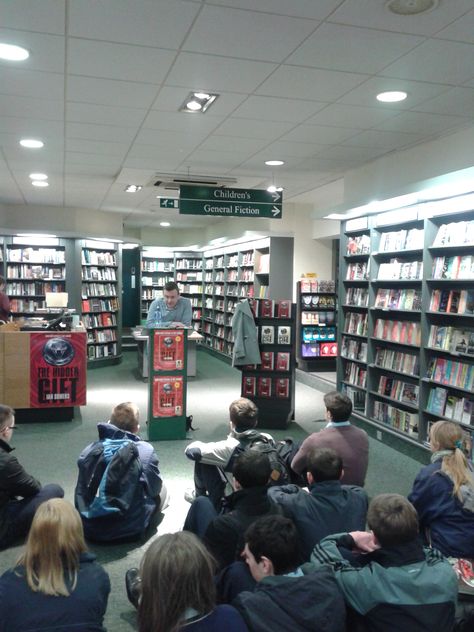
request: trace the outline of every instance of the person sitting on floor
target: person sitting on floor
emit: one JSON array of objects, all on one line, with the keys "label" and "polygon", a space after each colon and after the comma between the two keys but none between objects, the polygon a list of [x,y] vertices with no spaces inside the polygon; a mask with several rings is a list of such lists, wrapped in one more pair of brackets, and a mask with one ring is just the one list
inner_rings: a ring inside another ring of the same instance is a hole
[{"label": "person sitting on floor", "polygon": [[194,534],[187,532],[179,532],[163,535],[154,540],[144,555],[140,568],[141,590],[138,607],[138,632],[222,632],[248,632],[239,613],[229,605],[215,605],[214,566],[212,558],[204,546]]},{"label": "person sitting on floor", "polygon": [[243,556],[252,576],[256,583],[254,590],[241,592],[232,604],[242,615],[251,632],[312,632],[345,632],[345,611],[344,600],[330,569],[315,569],[310,563],[298,568],[298,533],[292,521],[281,516],[262,518],[253,523],[245,532],[245,546]]},{"label": "person sitting on floor", "polygon": [[[419,538],[419,528],[416,510],[406,498],[397,494],[380,494],[370,502],[367,518],[370,532],[360,531],[331,535],[325,538],[315,547],[311,559],[315,564],[332,567],[337,582],[345,597],[346,603],[352,610],[354,618],[349,629],[354,632],[360,629],[372,632],[399,632],[403,630],[411,632],[446,632],[452,630],[457,596],[457,578],[449,562],[435,549],[424,549]],[[345,558],[343,550],[360,551],[360,564],[355,565]]]},{"label": "person sitting on floor", "polygon": [[260,517],[267,515],[281,515],[284,511],[267,497],[267,484],[270,478],[271,466],[267,455],[253,450],[249,450],[239,454],[233,464],[234,493],[226,498],[225,513],[218,515],[213,505],[208,497],[202,496],[197,497],[189,510],[183,529],[190,531],[202,538],[210,551],[216,559],[221,569],[240,557],[244,544],[243,536],[247,527]]},{"label": "person sitting on floor", "polygon": [[422,468],[415,479],[412,490],[408,497],[417,510],[420,522],[422,535],[426,543],[438,549],[443,555],[459,558],[474,558],[474,481],[473,472],[463,452],[462,431],[458,424],[444,420],[433,424],[430,431],[430,446],[432,451],[431,464]]},{"label": "person sitting on floor", "polygon": [[8,406],[0,404],[0,549],[7,548],[16,541],[25,537],[28,532],[35,513],[39,505],[50,498],[60,498],[64,497],[64,491],[59,485],[51,484],[42,487],[39,481],[27,473],[12,453],[13,449],[10,444],[15,426],[15,417],[14,410]]},{"label": "person sitting on floor", "polygon": [[368,466],[369,445],[367,432],[352,425],[350,421],[352,410],[352,401],[344,394],[333,391],[324,395],[324,403],[326,407],[326,415],[327,425],[321,431],[313,433],[304,440],[291,463],[291,467],[296,473],[301,475],[308,469],[307,464],[308,455],[312,449],[322,447],[331,448],[342,457],[344,473],[341,482],[347,485],[355,485],[363,487]]},{"label": "person sitting on floor", "polygon": [[294,521],[300,536],[303,560],[308,561],[315,545],[325,536],[335,533],[365,529],[368,501],[366,492],[360,487],[340,484],[343,473],[342,460],[336,452],[329,448],[317,448],[309,452],[307,460],[307,479],[310,493],[295,485],[269,488],[268,494],[270,498],[281,505],[286,515]]},{"label": "person sitting on floor", "polygon": [[193,441],[185,448],[185,454],[187,458],[194,461],[194,478],[195,490],[185,492],[185,497],[190,503],[198,496],[207,495],[218,512],[222,509],[222,502],[228,482],[224,472],[241,441],[247,441],[262,434],[256,428],[258,421],[258,410],[256,406],[250,399],[240,398],[231,403],[229,409],[231,431],[225,440],[210,442]]},{"label": "person sitting on floor", "polygon": [[80,516],[71,504],[63,499],[51,499],[40,505],[34,517],[24,551],[15,567],[3,574],[0,580],[0,632],[33,630],[40,631],[70,632],[74,630],[104,632],[103,622],[110,590],[110,582],[107,573],[95,560],[95,556],[87,552]]},{"label": "person sitting on floor", "polygon": [[[103,541],[138,538],[142,536],[150,524],[152,517],[166,508],[168,500],[166,488],[160,475],[158,457],[152,445],[139,437],[139,410],[136,404],[128,401],[118,405],[113,409],[109,422],[97,424],[99,439],[83,449],[78,461],[79,472],[75,495],[75,503],[82,517],[86,537],[92,540]],[[103,472],[103,478],[97,477],[96,471]]]}]

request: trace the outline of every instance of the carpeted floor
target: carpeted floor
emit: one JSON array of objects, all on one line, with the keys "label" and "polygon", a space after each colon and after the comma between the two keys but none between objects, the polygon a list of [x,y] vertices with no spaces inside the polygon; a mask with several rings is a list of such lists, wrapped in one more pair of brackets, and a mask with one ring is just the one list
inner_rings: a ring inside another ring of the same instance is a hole
[{"label": "carpeted floor", "polygon": [[[76,462],[80,451],[89,443],[96,439],[95,423],[107,420],[113,406],[122,401],[135,401],[141,409],[144,423],[146,418],[147,400],[147,384],[136,378],[136,355],[132,352],[125,352],[122,364],[93,370],[88,372],[88,404],[79,411],[72,422],[45,422],[19,425],[13,436],[12,444],[16,449],[16,455],[24,467],[44,483],[57,482],[63,486],[68,500],[73,501],[77,471]],[[192,438],[208,441],[224,438],[228,431],[228,404],[240,394],[240,372],[203,351],[198,351],[198,375],[188,382],[188,414],[194,414],[194,425],[200,429],[192,433]],[[105,623],[109,632],[127,632],[135,629],[135,612],[127,601],[124,584],[124,575],[127,568],[138,565],[149,542],[90,547],[110,575],[112,586]],[[171,495],[171,501],[158,528],[158,534],[179,530],[182,526],[189,505],[183,499],[184,489],[192,486],[192,464],[182,455],[186,441],[167,441],[154,444],[159,455],[161,472]],[[390,491],[406,494],[410,490],[413,479],[420,467],[419,463],[381,443],[370,439],[370,462],[366,488],[370,496]],[[301,383],[296,384],[296,419],[286,430],[270,431],[276,439],[291,436],[296,440],[302,440],[307,434],[323,427],[323,422],[314,423],[324,416],[323,394]],[[0,573],[14,564],[21,550],[19,546],[0,553]]]}]

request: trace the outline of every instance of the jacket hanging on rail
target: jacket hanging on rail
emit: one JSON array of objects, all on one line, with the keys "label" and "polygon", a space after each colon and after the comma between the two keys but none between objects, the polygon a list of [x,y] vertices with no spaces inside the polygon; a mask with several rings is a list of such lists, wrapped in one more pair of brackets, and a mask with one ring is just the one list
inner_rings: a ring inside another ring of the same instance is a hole
[{"label": "jacket hanging on rail", "polygon": [[232,329],[234,341],[233,354],[233,366],[252,364],[261,364],[261,359],[258,341],[258,329],[255,324],[254,315],[249,304],[248,300],[243,300],[237,304],[234,315],[232,319]]}]

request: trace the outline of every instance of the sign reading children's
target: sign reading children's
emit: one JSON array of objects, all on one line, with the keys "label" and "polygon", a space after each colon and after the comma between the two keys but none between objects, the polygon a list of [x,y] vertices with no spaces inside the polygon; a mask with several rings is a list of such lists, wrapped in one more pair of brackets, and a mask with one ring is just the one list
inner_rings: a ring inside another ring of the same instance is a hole
[{"label": "sign reading children's", "polygon": [[251,189],[240,189],[202,186],[198,185],[192,186],[180,186],[180,195],[179,210],[180,214],[185,214],[215,216],[227,216],[251,218],[263,218],[282,219],[282,193],[278,191],[271,193],[265,190]]}]

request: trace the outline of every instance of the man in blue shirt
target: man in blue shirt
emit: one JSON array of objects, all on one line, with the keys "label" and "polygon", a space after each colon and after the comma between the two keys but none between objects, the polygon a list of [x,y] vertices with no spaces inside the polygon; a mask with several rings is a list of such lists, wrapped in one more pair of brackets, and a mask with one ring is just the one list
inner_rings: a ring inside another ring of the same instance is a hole
[{"label": "man in blue shirt", "polygon": [[163,297],[154,300],[150,306],[146,323],[147,328],[158,327],[171,327],[180,328],[191,327],[192,319],[192,309],[190,299],[186,298],[180,296],[178,285],[174,282],[169,282],[164,285]]}]

